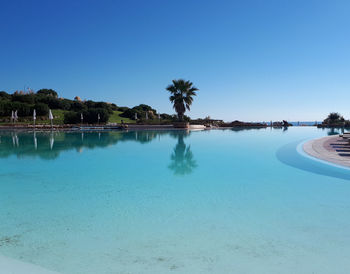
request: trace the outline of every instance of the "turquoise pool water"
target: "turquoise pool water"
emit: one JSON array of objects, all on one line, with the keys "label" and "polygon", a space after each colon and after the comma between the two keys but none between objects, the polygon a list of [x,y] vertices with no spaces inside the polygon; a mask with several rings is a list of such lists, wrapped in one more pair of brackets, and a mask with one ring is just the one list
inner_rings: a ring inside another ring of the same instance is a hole
[{"label": "turquoise pool water", "polygon": [[350,171],[321,163],[297,153],[297,147],[302,141],[327,135],[328,131],[311,128],[295,128],[285,130],[219,130],[187,132],[183,131],[148,131],[81,133],[22,133],[0,132],[0,254],[62,273],[294,273],[350,273]]}]

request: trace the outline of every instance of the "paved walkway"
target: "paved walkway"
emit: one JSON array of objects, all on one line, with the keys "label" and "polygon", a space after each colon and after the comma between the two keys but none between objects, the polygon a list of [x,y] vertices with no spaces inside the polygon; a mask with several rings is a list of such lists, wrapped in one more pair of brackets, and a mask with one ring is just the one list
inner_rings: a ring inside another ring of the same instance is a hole
[{"label": "paved walkway", "polygon": [[350,167],[350,143],[348,140],[344,139],[338,135],[329,136],[318,139],[316,139],[309,141],[304,144],[303,149],[307,154],[316,158],[347,167]]}]

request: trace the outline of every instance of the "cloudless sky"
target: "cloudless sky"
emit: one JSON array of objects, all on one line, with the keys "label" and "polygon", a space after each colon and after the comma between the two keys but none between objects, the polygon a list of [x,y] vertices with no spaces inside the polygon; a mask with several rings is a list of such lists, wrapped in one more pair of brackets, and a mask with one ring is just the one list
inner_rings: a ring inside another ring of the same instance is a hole
[{"label": "cloudless sky", "polygon": [[184,78],[192,81],[200,89],[189,114],[192,118],[210,116],[228,121],[237,119],[246,121],[293,120],[322,120],[330,111],[337,111],[350,119],[350,1],[268,0],[215,1],[201,0],[123,1],[55,0],[0,0],[0,89],[11,93],[26,86],[36,90],[43,88],[54,88],[62,97],[73,98],[78,95],[83,99],[103,100],[130,107],[143,103],[149,104],[161,112],[174,113],[165,88],[173,79]]}]

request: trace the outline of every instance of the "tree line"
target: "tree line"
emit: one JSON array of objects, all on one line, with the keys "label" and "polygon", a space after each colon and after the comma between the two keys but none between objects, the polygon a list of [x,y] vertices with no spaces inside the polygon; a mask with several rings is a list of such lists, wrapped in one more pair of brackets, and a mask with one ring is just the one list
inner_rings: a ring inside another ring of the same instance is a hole
[{"label": "tree line", "polygon": [[[146,104],[141,104],[131,108],[122,106],[118,106],[114,103],[100,102],[89,100],[82,100],[77,96],[72,100],[64,98],[59,98],[58,93],[52,89],[41,89],[35,92],[31,90],[26,92],[22,91],[17,91],[11,94],[4,91],[0,91],[0,117],[3,122],[10,121],[12,111],[17,111],[18,115],[22,121],[31,121],[35,109],[37,117],[38,116],[46,120],[50,109],[55,110],[64,110],[64,124],[88,123],[93,124],[98,122],[103,123],[107,122],[114,111],[120,111],[120,117],[128,118],[136,121],[140,123],[158,123],[161,121],[164,123],[175,121],[179,118],[175,115],[171,115],[164,113],[158,113],[157,110]],[[185,121],[190,117],[184,116]]]},{"label": "tree line", "polygon": [[12,94],[0,90],[0,117],[3,117],[2,121],[9,121],[13,111],[17,111],[16,114],[24,120],[29,120],[35,110],[37,116],[47,116],[50,109],[66,111],[64,113],[64,124],[89,123],[95,123],[97,122],[106,123],[114,111],[121,111],[120,116],[143,123],[158,123],[162,120],[163,122],[184,121],[188,121],[191,119],[184,115],[185,111],[189,110],[198,89],[189,81],[181,79],[172,81],[172,85],[169,85],[166,89],[171,95],[169,99],[178,115],[171,115],[164,113],[160,114],[149,105],[141,104],[132,108],[124,107],[118,107],[116,104],[104,102],[97,102],[90,100],[83,101],[77,96],[72,100],[64,98],[59,98],[58,93],[52,89],[41,89],[35,92],[33,90],[23,91],[17,91]]}]

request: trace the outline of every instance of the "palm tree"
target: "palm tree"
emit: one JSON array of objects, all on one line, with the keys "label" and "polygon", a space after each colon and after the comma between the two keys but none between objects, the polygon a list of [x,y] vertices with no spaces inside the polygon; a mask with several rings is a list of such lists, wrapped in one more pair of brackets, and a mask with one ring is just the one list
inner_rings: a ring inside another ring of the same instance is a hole
[{"label": "palm tree", "polygon": [[196,92],[194,92],[198,90],[196,87],[194,87],[192,82],[183,80],[184,79],[180,79],[176,80],[172,80],[173,84],[169,86],[165,89],[171,93],[170,100],[173,104],[173,106],[178,115],[179,121],[183,121],[185,111],[190,109],[190,107],[193,101],[193,96],[196,96]]}]

